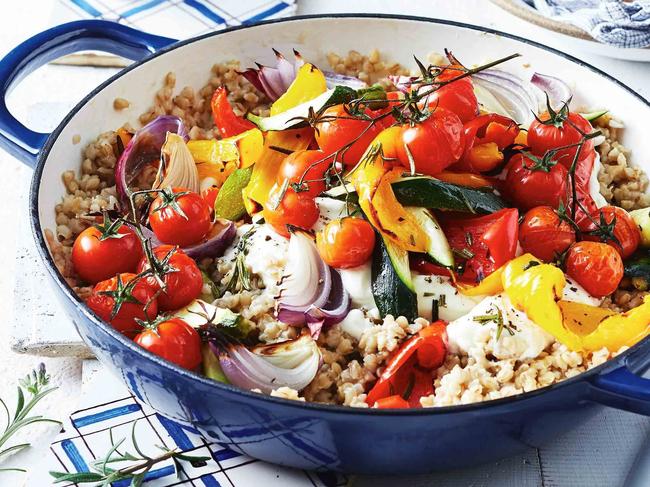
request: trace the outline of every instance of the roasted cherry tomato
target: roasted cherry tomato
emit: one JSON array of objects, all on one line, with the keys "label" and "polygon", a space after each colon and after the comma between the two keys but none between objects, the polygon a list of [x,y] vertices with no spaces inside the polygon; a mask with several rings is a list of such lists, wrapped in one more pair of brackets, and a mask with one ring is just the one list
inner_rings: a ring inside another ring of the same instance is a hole
[{"label": "roasted cherry tomato", "polygon": [[201,195],[211,210],[213,210],[215,201],[218,195],[219,191],[219,186],[213,185],[201,192]]},{"label": "roasted cherry tomato", "polygon": [[570,247],[565,262],[567,274],[585,289],[591,295],[595,297],[604,297],[613,293],[618,287],[624,272],[623,262],[617,250],[611,246],[600,242],[582,241],[574,244]]},{"label": "roasted cherry tomato", "polygon": [[469,76],[455,80],[466,72],[461,66],[455,65],[451,65],[445,68],[440,75],[436,77],[436,81],[441,82],[448,82],[448,84],[443,85],[428,97],[427,102],[430,108],[434,109],[440,107],[451,111],[457,115],[462,122],[467,122],[477,116],[479,112],[477,99],[474,90],[472,82]]},{"label": "roasted cherry tomato", "polygon": [[550,262],[556,260],[576,241],[574,229],[566,222],[561,220],[555,210],[548,206],[540,206],[531,209],[527,212],[519,229],[519,235],[520,243],[524,252],[528,252],[532,254],[543,261]]},{"label": "roasted cherry tomato", "polygon": [[110,279],[97,283],[94,287],[91,294],[86,300],[86,304],[101,318],[118,331],[131,338],[141,331],[142,327],[136,320],[148,321],[156,318],[158,311],[158,306],[155,289],[150,286],[145,279],[140,278],[136,279],[136,275],[131,273],[122,273]]},{"label": "roasted cherry tomato", "polygon": [[316,240],[319,252],[324,261],[329,265],[336,268],[352,268],[363,264],[369,260],[373,252],[375,241],[375,232],[372,226],[367,221],[360,218],[349,217],[330,221],[322,230],[317,233]]},{"label": "roasted cherry tomato", "polygon": [[195,370],[202,362],[200,337],[196,330],[180,318],[171,318],[157,323],[155,322],[148,326],[134,338],[135,342],[145,349],[169,361],[189,370]]},{"label": "roasted cherry tomato", "polygon": [[197,243],[208,233],[211,227],[211,208],[200,195],[181,188],[166,188],[158,195],[150,207],[149,216],[149,223],[157,238],[164,243],[183,247]]},{"label": "roasted cherry tomato", "polygon": [[464,261],[463,270],[459,277],[462,281],[474,283],[478,282],[515,257],[518,240],[518,211],[514,208],[507,208],[490,215],[467,218],[453,216],[443,218],[441,222],[444,232],[451,247],[456,253],[458,258]]},{"label": "roasted cherry tomato", "polygon": [[505,191],[508,198],[518,207],[525,210],[538,206],[550,206],[558,209],[560,202],[566,205],[568,197],[568,171],[564,166],[554,161],[546,162],[535,156],[516,154],[511,158],[506,167]]},{"label": "roasted cherry tomato", "polygon": [[[540,115],[538,119],[534,120],[529,127],[527,141],[533,153],[541,157],[549,150],[565,146],[579,143],[582,138],[581,131],[588,135],[592,130],[591,124],[580,114],[568,111],[568,107],[565,106],[553,115],[546,112]],[[559,150],[553,158],[569,169],[577,152],[577,146]],[[587,140],[583,145],[580,152],[579,160],[583,159],[593,152],[594,148],[593,140]]]},{"label": "roasted cherry tomato", "polygon": [[[344,105],[337,105],[327,109],[323,114],[323,121],[316,125],[316,141],[323,152],[327,155],[331,155],[351,143],[350,147],[338,154],[337,161],[349,166],[353,166],[357,164],[372,141],[386,125],[382,123],[375,123],[352,116],[346,110]],[[372,115],[368,109],[367,114]]]},{"label": "roasted cherry tomato", "polygon": [[133,229],[119,221],[105,217],[103,224],[91,226],[80,233],[73,244],[71,259],[75,272],[85,281],[93,284],[110,278],[119,273],[134,272],[142,255],[142,248],[138,238]]},{"label": "roasted cherry tomato", "polygon": [[272,209],[267,205],[264,207],[263,214],[265,221],[271,225],[278,234],[288,237],[290,233],[286,225],[291,225],[308,231],[317,221],[320,213],[318,207],[313,198],[303,193],[295,193],[292,189],[287,189],[282,200],[278,206]]},{"label": "roasted cherry tomato", "polygon": [[622,258],[625,259],[634,253],[641,241],[641,234],[639,228],[629,214],[623,208],[612,206],[606,206],[593,212],[583,234],[583,240],[599,241],[611,245],[620,253]]},{"label": "roasted cherry tomato", "polygon": [[503,150],[514,143],[520,131],[518,125],[512,120],[504,116],[496,114],[486,114],[479,116],[464,124],[464,133],[465,147],[462,159],[454,167],[458,170],[478,172],[485,172],[493,170],[503,162],[504,158]]},{"label": "roasted cherry tomato", "polygon": [[300,193],[313,197],[317,196],[326,189],[325,185],[324,176],[326,172],[330,167],[332,161],[332,157],[327,157],[325,153],[321,151],[311,150],[303,150],[294,152],[286,157],[281,164],[277,174],[276,182],[281,186],[287,179],[292,189],[294,185],[298,187]]},{"label": "roasted cherry tomato", "polygon": [[433,393],[433,379],[436,369],[444,363],[447,347],[447,341],[446,324],[440,320],[426,327],[401,345],[389,359],[383,372],[369,392],[365,402],[372,407],[381,399],[396,395],[401,396],[413,408],[421,407],[419,399]]},{"label": "roasted cherry tomato", "polygon": [[402,125],[401,142],[397,144],[396,151],[397,158],[401,164],[408,168],[410,164],[409,151],[412,158],[417,172],[429,175],[435,175],[460,159],[464,149],[462,129],[462,123],[456,114],[439,106],[426,120],[413,125],[407,124]]},{"label": "roasted cherry tomato", "polygon": [[[203,285],[203,280],[201,272],[194,260],[185,254],[182,250],[169,245],[162,245],[155,248],[153,253],[161,272],[166,289],[158,294],[158,305],[160,310],[167,311],[174,310],[184,307],[200,295]],[[154,276],[147,276],[147,283],[156,290],[161,289],[157,280]],[[141,272],[150,267],[147,259],[143,256],[137,269]]]},{"label": "roasted cherry tomato", "polygon": [[215,91],[211,99],[211,109],[214,122],[220,133],[223,138],[231,137],[256,127],[253,123],[246,119],[235,114],[231,105],[227,97],[227,91],[224,86],[220,86]]}]

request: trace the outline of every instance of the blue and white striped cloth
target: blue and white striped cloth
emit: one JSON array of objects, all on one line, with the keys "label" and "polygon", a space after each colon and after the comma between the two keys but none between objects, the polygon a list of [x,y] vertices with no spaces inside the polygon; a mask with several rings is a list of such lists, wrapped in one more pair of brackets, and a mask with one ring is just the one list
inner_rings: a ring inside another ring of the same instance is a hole
[{"label": "blue and white striped cloth", "polygon": [[642,48],[650,46],[650,0],[625,1],[619,0],[526,0],[526,2],[534,6],[540,13],[551,18],[572,24],[588,32],[592,37],[600,42],[622,48]]},{"label": "blue and white striped cloth", "polygon": [[70,21],[89,18],[111,20],[148,32],[177,39],[183,39],[228,27],[258,22],[264,20],[288,16],[294,14],[296,9],[296,0],[141,0],[58,0],[53,15],[53,23],[57,24]]},{"label": "blue and white striped cloth", "polygon": [[[135,436],[142,451],[148,455],[160,454],[157,444],[184,452],[191,456],[211,458],[204,462],[191,462],[180,460],[180,476],[176,475],[172,460],[162,462],[154,467],[146,476],[145,487],[258,487],[341,487],[347,485],[347,477],[338,474],[309,472],[267,464],[226,448],[222,445],[200,435],[195,429],[179,424],[156,413],[146,406],[140,405],[121,383],[101,367],[84,387],[81,403],[86,406],[71,414],[63,426],[63,432],[51,446],[47,464],[41,471],[79,472],[87,471],[91,462],[106,455],[113,443],[125,438],[119,450],[123,452],[136,452],[131,442],[131,432],[135,422]],[[33,480],[29,485],[43,487],[50,485],[49,480],[42,478]],[[112,487],[129,487],[130,480],[112,482]],[[63,487],[69,487],[74,484],[62,484]]]}]

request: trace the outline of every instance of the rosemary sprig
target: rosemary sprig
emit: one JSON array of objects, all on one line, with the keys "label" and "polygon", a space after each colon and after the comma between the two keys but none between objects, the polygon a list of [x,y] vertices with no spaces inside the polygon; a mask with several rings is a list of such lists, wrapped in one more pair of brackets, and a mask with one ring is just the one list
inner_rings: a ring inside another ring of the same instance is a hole
[{"label": "rosemary sprig", "polygon": [[504,329],[512,336],[514,335],[514,329],[510,323],[506,323],[503,317],[501,310],[497,309],[496,312],[489,314],[474,316],[473,321],[477,322],[482,325],[493,322],[497,324],[496,340],[499,340],[502,333]]},{"label": "rosemary sprig", "polygon": [[[104,456],[93,461],[89,467],[90,471],[69,473],[65,472],[49,471],[50,475],[54,478],[53,483],[69,482],[77,484],[93,483],[97,487],[109,486],[113,482],[124,480],[131,480],[131,487],[138,487],[142,485],[148,472],[157,464],[172,459],[176,473],[180,480],[180,460],[192,462],[204,462],[210,459],[209,457],[191,456],[163,446],[157,446],[161,453],[156,456],[145,455],[138,444],[135,433],[137,419],[133,424],[131,432],[131,440],[135,453],[126,452],[122,453],[119,449],[126,439],[124,438],[116,442],[113,439],[112,430],[110,431],[111,447]],[[112,464],[130,462],[127,466],[113,469]]]},{"label": "rosemary sprig", "polygon": [[[46,372],[45,365],[41,363],[38,368],[34,370],[23,379],[19,381],[17,389],[17,404],[13,416],[11,414],[4,400],[0,399],[0,404],[4,410],[6,419],[5,427],[0,438],[0,459],[11,453],[15,453],[21,451],[30,446],[30,443],[23,443],[5,447],[10,438],[19,430],[26,426],[33,424],[46,422],[60,424],[60,422],[55,420],[46,418],[41,415],[28,416],[29,414],[36,405],[47,395],[58,388],[49,386],[49,377]],[[21,468],[0,468],[0,472],[5,471],[15,471],[26,472],[26,470]]]}]

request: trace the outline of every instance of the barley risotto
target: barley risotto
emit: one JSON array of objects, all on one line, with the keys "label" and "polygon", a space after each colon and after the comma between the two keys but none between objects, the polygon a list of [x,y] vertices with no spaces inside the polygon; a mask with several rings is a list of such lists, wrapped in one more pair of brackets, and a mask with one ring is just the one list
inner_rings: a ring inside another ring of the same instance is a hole
[{"label": "barley risotto", "polygon": [[[295,53],[276,53],[277,66],[242,67],[235,61],[214,65],[203,88],[177,88],[174,73],[167,73],[150,109],[136,121],[102,134],[83,149],[80,171],[61,175],[67,193],[56,207],[56,227],[45,233],[59,271],[96,314],[144,348],[180,366],[246,389],[284,398],[357,407],[414,408],[464,404],[515,395],[562,381],[608,360],[646,336],[650,322],[650,217],[647,176],[630,161],[634,155],[619,141],[625,123],[604,107],[581,107],[571,103],[573,91],[563,80],[538,72],[525,81],[508,72],[509,63],[524,62],[516,56],[482,62],[433,53],[406,69],[376,52],[329,54],[323,70]],[[118,111],[128,107],[130,101],[118,98],[112,107]]]}]

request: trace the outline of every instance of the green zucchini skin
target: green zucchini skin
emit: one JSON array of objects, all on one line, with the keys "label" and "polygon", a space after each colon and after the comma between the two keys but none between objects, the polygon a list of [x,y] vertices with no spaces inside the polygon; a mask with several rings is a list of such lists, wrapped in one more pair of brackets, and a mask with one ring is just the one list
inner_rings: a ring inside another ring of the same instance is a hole
[{"label": "green zucchini skin", "polygon": [[393,183],[392,187],[397,199],[402,205],[473,213],[478,214],[490,214],[506,207],[505,202],[493,192],[489,191],[459,186],[431,178],[425,177],[415,177]]},{"label": "green zucchini skin", "polygon": [[[377,235],[375,247],[373,252],[371,272],[372,280],[371,288],[375,302],[382,317],[390,314],[395,317],[404,316],[411,322],[418,317],[416,294],[406,286],[395,269],[385,243],[381,237]],[[401,273],[406,271],[410,274],[410,269],[401,269]]]},{"label": "green zucchini skin", "polygon": [[632,280],[632,284],[638,289],[644,291],[650,289],[650,251],[645,250],[638,252],[629,258],[624,265],[624,276],[629,278]]}]

